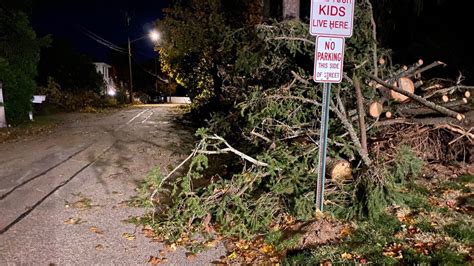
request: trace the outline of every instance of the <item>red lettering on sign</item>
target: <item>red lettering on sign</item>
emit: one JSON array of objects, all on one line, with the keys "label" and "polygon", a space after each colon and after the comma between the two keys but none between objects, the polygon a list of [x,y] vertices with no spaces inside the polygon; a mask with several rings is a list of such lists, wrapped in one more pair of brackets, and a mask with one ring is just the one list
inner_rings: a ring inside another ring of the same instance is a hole
[{"label": "red lettering on sign", "polygon": [[320,5],[319,8],[319,13],[320,15],[331,16],[338,16],[342,17],[346,15],[346,8],[343,6],[338,7],[336,6],[324,5]]},{"label": "red lettering on sign", "polygon": [[323,61],[342,61],[343,59],[343,54],[341,53],[334,53],[322,52],[318,52],[317,55],[317,59]]},{"label": "red lettering on sign", "polygon": [[328,25],[328,21],[326,20],[313,20],[313,26],[318,27],[327,27]]},{"label": "red lettering on sign", "polygon": [[334,50],[335,48],[335,42],[325,42],[325,49],[328,50]]},{"label": "red lettering on sign", "polygon": [[349,25],[347,21],[330,21],[329,26],[330,29],[348,29],[349,27]]}]

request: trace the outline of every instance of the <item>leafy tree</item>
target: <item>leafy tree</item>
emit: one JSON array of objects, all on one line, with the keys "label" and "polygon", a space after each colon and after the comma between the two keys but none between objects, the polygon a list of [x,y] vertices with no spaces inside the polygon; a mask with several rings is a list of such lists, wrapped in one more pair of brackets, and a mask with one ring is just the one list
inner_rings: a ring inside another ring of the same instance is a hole
[{"label": "leafy tree", "polygon": [[5,101],[6,115],[9,123],[15,125],[25,121],[28,113],[31,109],[31,100],[35,86],[35,77],[37,74],[37,65],[40,58],[40,48],[48,44],[50,38],[44,38],[38,39],[33,29],[29,24],[28,16],[26,12],[19,8],[19,5],[14,4],[8,5],[14,1],[8,1],[0,5],[0,78],[3,82]]},{"label": "leafy tree", "polygon": [[223,39],[223,33],[228,31],[222,15],[222,7],[219,0],[206,0],[208,1],[188,0],[186,5],[176,4],[174,8],[166,10],[166,19],[159,26],[164,34],[164,40],[159,48],[160,52],[162,68],[164,72],[174,79],[180,84],[188,88],[191,97],[195,99],[201,97],[204,102],[217,95],[220,87],[220,82],[218,78],[218,67],[215,62],[219,60],[217,51],[219,44]]},{"label": "leafy tree", "polygon": [[223,93],[222,88],[224,80],[221,72],[227,67],[227,63],[234,61],[237,50],[222,50],[222,43],[227,40],[234,30],[240,31],[247,26],[261,22],[262,18],[261,7],[256,0],[234,1],[208,0],[202,1],[192,0],[177,1],[171,8],[165,10],[166,18],[157,24],[163,34],[163,40],[157,47],[160,53],[162,71],[187,89],[195,104],[199,106],[210,106],[212,110],[222,106]]}]

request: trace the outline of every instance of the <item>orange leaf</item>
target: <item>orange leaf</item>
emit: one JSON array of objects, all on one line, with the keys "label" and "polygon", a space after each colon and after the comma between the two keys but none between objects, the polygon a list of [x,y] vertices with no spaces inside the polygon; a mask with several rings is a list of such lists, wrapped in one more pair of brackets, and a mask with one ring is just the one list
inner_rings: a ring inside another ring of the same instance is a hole
[{"label": "orange leaf", "polygon": [[344,260],[352,260],[353,258],[352,254],[348,253],[343,253],[342,255],[341,253],[341,258]]},{"label": "orange leaf", "polygon": [[148,262],[149,263],[153,265],[157,265],[161,263],[164,263],[168,260],[164,258],[153,257],[155,256],[150,256],[150,258]]},{"label": "orange leaf", "polygon": [[91,226],[89,230],[94,233],[99,234],[97,235],[102,235],[103,233],[104,232],[100,230],[95,226]]},{"label": "orange leaf", "polygon": [[198,256],[194,253],[188,252],[185,254],[187,259],[190,261],[194,261],[197,257]]},{"label": "orange leaf", "polygon": [[123,233],[122,236],[124,238],[131,241],[134,240],[135,240],[135,235],[128,233]]}]

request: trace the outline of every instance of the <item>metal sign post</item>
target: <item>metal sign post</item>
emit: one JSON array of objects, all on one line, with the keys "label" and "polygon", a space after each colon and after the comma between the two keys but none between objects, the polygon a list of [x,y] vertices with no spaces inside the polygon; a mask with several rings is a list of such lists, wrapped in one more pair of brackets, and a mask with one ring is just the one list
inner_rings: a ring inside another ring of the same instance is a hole
[{"label": "metal sign post", "polygon": [[327,141],[328,137],[329,117],[331,94],[331,83],[339,83],[342,81],[343,71],[344,51],[345,41],[344,37],[351,37],[353,30],[353,18],[354,14],[355,0],[340,0],[336,1],[322,0],[312,0],[311,5],[310,34],[316,36],[314,68],[314,81],[318,83],[323,83],[323,92],[319,147],[318,170],[316,193],[316,207],[323,212],[324,202],[324,192],[326,169]]},{"label": "metal sign post", "polygon": [[319,148],[318,171],[318,175],[316,193],[316,205],[319,210],[323,212],[324,198],[324,188],[325,178],[326,162],[327,144],[329,121],[329,113],[330,109],[329,107],[331,91],[331,83],[324,83],[323,86],[322,112],[321,116],[320,135]]},{"label": "metal sign post", "polygon": [[323,90],[322,107],[320,133],[318,167],[318,172],[316,192],[316,205],[319,210],[323,212],[324,198],[324,189],[326,169],[327,142],[328,136],[329,118],[331,95],[331,84],[341,82],[342,78],[344,51],[344,38],[336,37],[317,36],[316,40],[314,73],[313,78],[315,82],[323,83]]}]

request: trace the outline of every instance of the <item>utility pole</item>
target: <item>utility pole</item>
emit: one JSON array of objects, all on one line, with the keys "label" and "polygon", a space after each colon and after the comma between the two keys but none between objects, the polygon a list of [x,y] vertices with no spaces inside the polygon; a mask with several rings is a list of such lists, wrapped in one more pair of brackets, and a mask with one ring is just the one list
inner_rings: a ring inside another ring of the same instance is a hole
[{"label": "utility pole", "polygon": [[157,68],[157,63],[158,59],[156,56],[154,60],[154,64],[155,80],[155,90],[157,94],[158,92],[158,80],[157,75],[158,77]]},{"label": "utility pole", "polygon": [[126,16],[127,16],[128,35],[128,52],[129,70],[129,83],[130,99],[130,103],[133,104],[133,82],[132,65],[131,60],[132,60],[131,56],[131,51],[130,32],[130,17],[127,12]]}]

